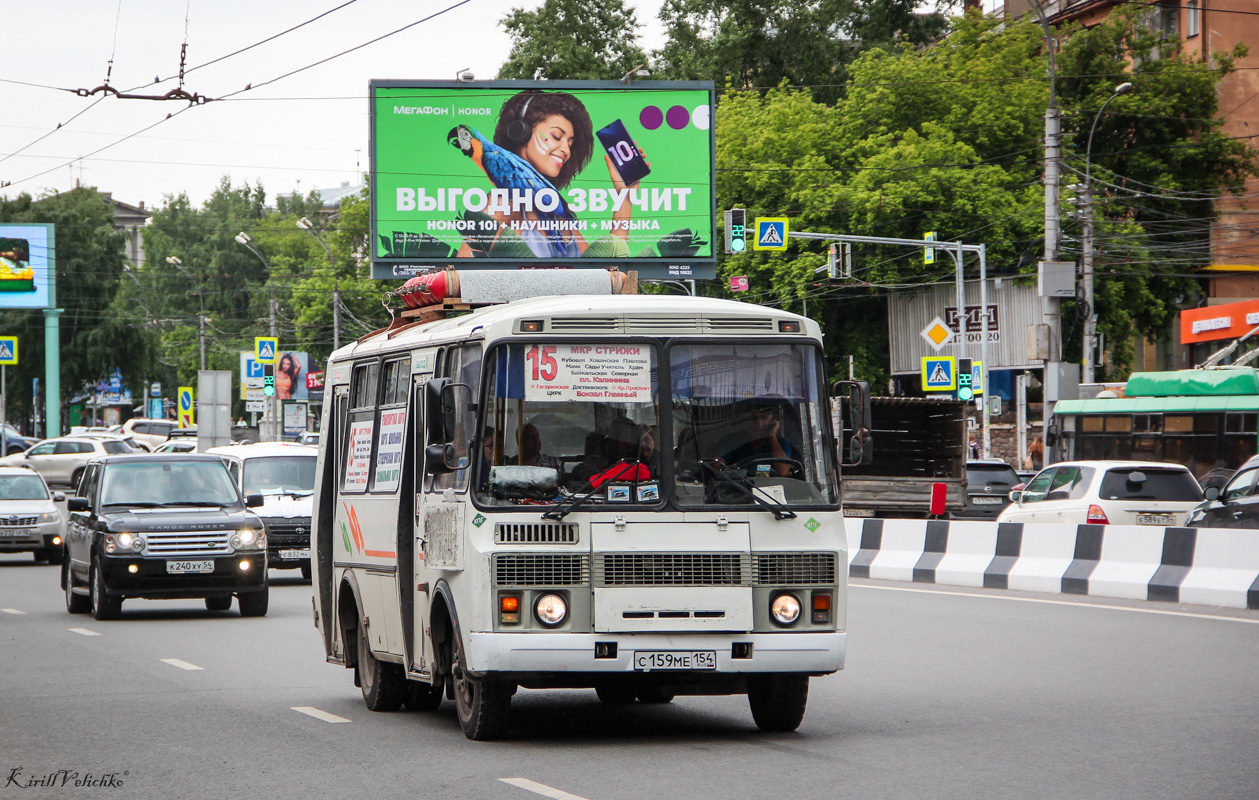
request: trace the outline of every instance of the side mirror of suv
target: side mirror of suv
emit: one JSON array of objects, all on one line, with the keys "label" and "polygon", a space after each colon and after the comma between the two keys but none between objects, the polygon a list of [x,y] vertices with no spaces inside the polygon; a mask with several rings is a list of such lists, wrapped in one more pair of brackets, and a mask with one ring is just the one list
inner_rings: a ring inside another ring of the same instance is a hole
[{"label": "side mirror of suv", "polygon": [[1209,501],[1215,501],[1219,499],[1221,494],[1221,489],[1217,486],[1208,486],[1204,491],[1204,497]]},{"label": "side mirror of suv", "polygon": [[263,494],[258,493],[248,493],[245,498],[245,504],[247,508],[254,508],[263,506],[265,502]]},{"label": "side mirror of suv", "polygon": [[67,505],[68,510],[72,512],[79,511],[90,511],[91,506],[89,498],[78,496],[68,498]]}]

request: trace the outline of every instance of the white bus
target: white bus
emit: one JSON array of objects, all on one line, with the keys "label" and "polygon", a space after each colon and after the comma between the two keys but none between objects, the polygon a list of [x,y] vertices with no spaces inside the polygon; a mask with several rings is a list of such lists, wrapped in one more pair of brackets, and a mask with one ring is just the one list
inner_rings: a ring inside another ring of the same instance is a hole
[{"label": "white bus", "polygon": [[756,724],[765,731],[795,730],[804,716],[809,679],[844,668],[847,558],[820,332],[814,321],[791,313],[730,301],[685,296],[560,296],[519,300],[425,323],[404,320],[333,353],[328,366],[313,523],[314,613],[329,662],[351,668],[369,709],[436,709],[444,697],[454,701],[463,732],[472,740],[502,737],[516,689],[594,688],[604,704],[669,702],[676,695],[747,694]]}]

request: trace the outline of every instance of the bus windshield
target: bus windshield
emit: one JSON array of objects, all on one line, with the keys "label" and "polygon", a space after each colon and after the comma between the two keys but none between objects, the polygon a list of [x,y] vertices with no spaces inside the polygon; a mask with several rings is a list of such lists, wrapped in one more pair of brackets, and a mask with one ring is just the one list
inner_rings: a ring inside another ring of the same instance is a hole
[{"label": "bus windshield", "polygon": [[[670,500],[690,507],[828,505],[837,502],[833,454],[828,454],[820,362],[817,348],[806,344],[679,342],[663,351],[650,343],[600,342],[585,344],[550,343],[501,345],[490,352],[485,371],[486,400],[473,461],[477,501],[490,506],[621,503],[652,506]],[[658,361],[668,359],[668,386],[661,386]]]},{"label": "bus windshield", "polygon": [[822,397],[822,373],[816,347],[800,344],[742,342],[678,344],[670,349],[672,447],[676,456],[675,491],[680,506],[746,504],[755,502],[751,492],[764,499],[787,505],[833,504],[837,501],[833,456],[827,446],[827,424]]}]

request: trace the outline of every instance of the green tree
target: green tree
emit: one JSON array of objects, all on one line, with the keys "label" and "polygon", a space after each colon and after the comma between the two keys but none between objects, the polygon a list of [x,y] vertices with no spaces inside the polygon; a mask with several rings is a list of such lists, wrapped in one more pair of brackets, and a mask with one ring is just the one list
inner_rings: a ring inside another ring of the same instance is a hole
[{"label": "green tree", "polygon": [[[0,202],[0,222],[55,224],[57,307],[65,310],[60,316],[60,379],[62,404],[108,377],[117,367],[126,386],[139,387],[157,374],[157,335],[140,310],[115,303],[127,264],[125,256],[125,235],[114,226],[111,206],[106,197],[90,187],[33,200],[28,194]],[[19,336],[21,362],[6,371],[10,419],[31,418],[31,380],[38,378],[45,387],[44,317],[41,311],[7,310],[0,313],[6,334]]]},{"label": "green tree", "polygon": [[622,0],[547,0],[535,10],[516,8],[500,21],[512,40],[512,49],[499,71],[498,79],[619,79],[633,69],[648,62],[646,55],[638,44],[638,23],[633,9],[627,8]]}]

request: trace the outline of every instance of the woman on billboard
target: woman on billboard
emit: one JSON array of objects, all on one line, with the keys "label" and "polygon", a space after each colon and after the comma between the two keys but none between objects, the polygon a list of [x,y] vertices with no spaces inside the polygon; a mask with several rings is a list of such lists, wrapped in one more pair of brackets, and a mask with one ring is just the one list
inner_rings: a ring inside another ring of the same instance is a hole
[{"label": "woman on billboard", "polygon": [[275,385],[277,399],[295,399],[297,387],[299,386],[298,379],[302,370],[301,361],[292,353],[284,353],[281,357],[275,373]]},{"label": "woman on billboard", "polygon": [[633,206],[624,192],[636,188],[650,170],[642,152],[619,119],[597,133],[607,153],[605,159],[613,189],[623,200],[613,208],[614,230],[588,244],[571,208],[560,193],[588,164],[593,156],[596,134],[583,102],[569,93],[532,91],[517,93],[503,103],[491,142],[471,126],[459,125],[449,133],[450,142],[473,160],[499,190],[530,192],[533,210],[521,210],[513,203],[507,210],[495,209],[491,216],[498,224],[493,236],[465,236],[458,256],[492,255],[502,257],[615,257],[628,255],[628,230]]}]

